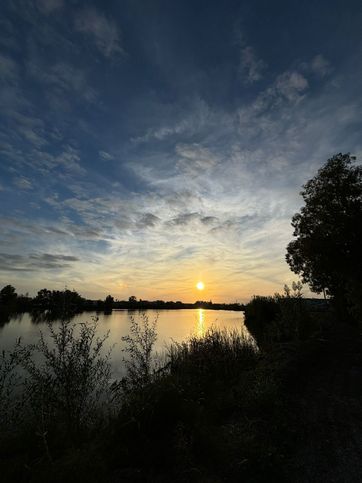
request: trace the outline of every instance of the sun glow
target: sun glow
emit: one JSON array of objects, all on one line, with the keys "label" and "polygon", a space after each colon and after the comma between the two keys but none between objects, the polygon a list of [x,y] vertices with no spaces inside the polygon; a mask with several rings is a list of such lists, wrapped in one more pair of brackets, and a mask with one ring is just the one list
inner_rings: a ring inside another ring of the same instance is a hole
[{"label": "sun glow", "polygon": [[201,281],[200,281],[196,284],[196,288],[199,290],[204,290],[205,286],[203,282]]}]

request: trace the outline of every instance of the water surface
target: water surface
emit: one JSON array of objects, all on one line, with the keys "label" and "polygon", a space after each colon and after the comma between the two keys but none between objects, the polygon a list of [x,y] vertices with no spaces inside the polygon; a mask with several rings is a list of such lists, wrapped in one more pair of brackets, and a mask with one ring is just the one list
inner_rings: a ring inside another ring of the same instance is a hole
[{"label": "water surface", "polygon": [[[157,317],[157,330],[158,336],[155,348],[157,352],[164,352],[166,347],[173,341],[180,342],[192,335],[202,336],[208,328],[212,326],[230,329],[236,328],[244,331],[247,336],[247,331],[244,325],[244,316],[242,312],[222,310],[190,309],[181,309],[179,310],[149,310],[145,312],[151,322]],[[115,377],[122,375],[122,361],[124,354],[121,350],[123,346],[121,337],[129,334],[130,330],[131,317],[139,318],[139,311],[115,310],[110,314],[87,312],[74,316],[71,322],[78,323],[92,321],[94,317],[98,317],[98,335],[102,336],[109,331],[109,336],[105,345],[105,350],[113,345],[112,354],[112,366]],[[36,343],[41,330],[47,339],[48,329],[45,322],[35,322],[30,313],[25,313],[13,317],[9,322],[0,327],[0,349],[11,349],[20,336],[24,343]],[[51,322],[54,328],[58,327],[61,321]]]}]

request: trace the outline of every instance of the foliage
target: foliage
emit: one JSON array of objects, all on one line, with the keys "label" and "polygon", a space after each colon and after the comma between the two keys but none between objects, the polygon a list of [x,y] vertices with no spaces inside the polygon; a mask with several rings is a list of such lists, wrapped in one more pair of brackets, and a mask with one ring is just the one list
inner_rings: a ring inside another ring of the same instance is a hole
[{"label": "foliage", "polygon": [[250,302],[245,307],[245,324],[249,331],[255,339],[259,347],[263,349],[271,345],[271,342],[279,338],[279,332],[277,328],[277,321],[280,316],[280,305],[276,297],[268,296],[254,296]]},{"label": "foliage", "polygon": [[170,373],[174,376],[186,377],[190,380],[198,379],[198,384],[209,384],[210,380],[220,377],[233,377],[241,368],[245,369],[255,362],[257,355],[256,349],[251,340],[244,335],[240,330],[229,330],[223,329],[211,328],[201,337],[192,336],[187,341],[179,343],[174,342],[169,348],[167,354]]},{"label": "foliage", "polygon": [[126,347],[122,350],[127,353],[127,357],[123,359],[127,372],[127,374],[123,381],[123,388],[127,390],[134,388],[141,387],[151,382],[154,366],[154,358],[152,353],[157,337],[157,316],[151,323],[145,312],[141,312],[138,319],[134,315],[130,315],[130,334],[121,338]]},{"label": "foliage", "polygon": [[45,428],[52,426],[54,422],[65,426],[65,431],[71,435],[78,435],[81,430],[92,426],[96,421],[96,417],[99,413],[104,395],[108,388],[110,377],[110,364],[109,360],[110,352],[103,356],[102,351],[108,334],[100,338],[96,337],[97,319],[92,324],[82,323],[78,327],[63,320],[58,331],[49,322],[48,327],[52,343],[47,343],[42,332],[39,342],[32,347],[32,351],[21,361],[29,376],[26,382],[31,408],[35,415]]},{"label": "foliage", "polygon": [[3,305],[9,305],[15,302],[17,297],[17,294],[14,287],[10,285],[6,285],[1,289],[0,294],[0,304]]},{"label": "foliage", "polygon": [[284,287],[284,294],[275,294],[274,298],[280,306],[280,312],[277,320],[277,324],[279,331],[279,340],[304,340],[310,333],[312,326],[309,312],[303,299],[302,289],[302,285],[300,281],[297,282],[293,282],[290,289],[287,284]]},{"label": "foliage", "polygon": [[299,282],[292,282],[292,289],[285,285],[283,294],[276,293],[273,297],[256,296],[245,306],[245,324],[260,346],[264,348],[271,347],[274,343],[295,340],[303,340],[308,336],[313,329],[310,315],[305,302],[302,297],[302,284]]},{"label": "foliage", "polygon": [[106,309],[112,309],[114,302],[114,298],[110,295],[109,295],[105,298],[104,305]]},{"label": "foliage", "polygon": [[54,290],[52,291],[45,288],[40,290],[39,289],[37,296],[33,300],[33,306],[35,310],[45,311],[46,310],[62,314],[72,313],[82,308],[85,302],[85,301],[75,290],[71,291],[67,289],[63,291]]},{"label": "foliage", "polygon": [[362,237],[362,167],[351,165],[353,158],[348,154],[340,154],[334,156],[318,171],[317,175],[305,184],[301,193],[305,203],[299,212],[293,216],[292,223],[296,239],[290,242],[287,248],[286,260],[294,272],[302,276],[303,282],[308,283],[313,291],[319,293],[325,290],[327,294],[341,300],[354,301],[359,300],[362,295],[361,285],[362,261],[361,241]]},{"label": "foliage", "polygon": [[19,339],[12,351],[7,351],[3,350],[0,355],[0,426],[3,430],[11,428],[18,422],[21,415],[22,405],[23,401],[21,391],[21,386],[22,382],[18,371],[22,352]]}]

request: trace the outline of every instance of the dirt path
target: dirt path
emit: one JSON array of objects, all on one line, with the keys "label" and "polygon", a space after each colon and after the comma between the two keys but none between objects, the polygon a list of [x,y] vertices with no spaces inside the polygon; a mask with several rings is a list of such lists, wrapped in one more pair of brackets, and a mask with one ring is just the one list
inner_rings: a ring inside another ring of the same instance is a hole
[{"label": "dirt path", "polygon": [[300,420],[300,440],[295,443],[299,448],[293,462],[289,481],[298,482],[336,482],[340,483],[362,482],[362,335],[355,328],[339,326],[325,341],[321,342],[321,353],[308,379],[300,389],[300,402],[299,406]]}]

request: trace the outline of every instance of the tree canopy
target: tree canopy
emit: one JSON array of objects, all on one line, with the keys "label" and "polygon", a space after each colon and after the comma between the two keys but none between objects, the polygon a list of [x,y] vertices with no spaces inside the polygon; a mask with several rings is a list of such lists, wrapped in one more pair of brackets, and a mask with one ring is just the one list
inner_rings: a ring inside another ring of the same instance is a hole
[{"label": "tree canopy", "polygon": [[17,294],[14,287],[10,285],[7,285],[1,289],[0,294],[0,303],[6,305],[15,302],[16,298],[17,298]]},{"label": "tree canopy", "polygon": [[308,283],[312,290],[318,293],[323,291],[332,296],[346,299],[353,293],[355,299],[362,287],[362,167],[353,164],[354,156],[339,153],[328,160],[324,166],[318,171],[317,175],[305,184],[301,193],[305,203],[301,210],[293,216],[292,221],[295,239],[288,244],[286,259],[292,270],[302,277],[303,282]]}]

